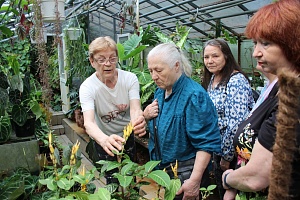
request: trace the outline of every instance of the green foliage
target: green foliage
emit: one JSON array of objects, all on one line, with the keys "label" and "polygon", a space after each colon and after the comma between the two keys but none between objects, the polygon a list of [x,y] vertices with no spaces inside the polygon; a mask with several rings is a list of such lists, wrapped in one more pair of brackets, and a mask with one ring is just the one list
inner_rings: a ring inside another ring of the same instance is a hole
[{"label": "green foliage", "polygon": [[24,199],[25,199],[34,193],[36,186],[37,188],[38,182],[38,177],[34,175],[31,175],[29,171],[27,169],[23,168],[18,168],[11,176],[7,177],[2,180],[0,180],[0,199],[17,199],[22,195],[24,195]]},{"label": "green foliage", "polygon": [[[91,199],[118,199],[123,200],[130,199],[137,199],[142,198],[135,189],[140,189],[141,186],[150,184],[147,180],[151,179],[156,182],[159,186],[159,188],[165,188],[165,192],[164,199],[174,199],[175,195],[179,188],[180,188],[181,184],[179,179],[170,179],[169,175],[164,171],[155,169],[160,162],[161,161],[150,161],[145,164],[141,166],[136,163],[132,162],[126,154],[120,153],[118,155],[120,159],[119,162],[115,161],[111,161],[101,160],[97,162],[101,167],[100,172],[102,175],[106,172],[117,168],[117,172],[112,175],[118,179],[121,190],[118,190],[118,186],[117,188],[116,185],[112,184],[107,185],[106,188],[99,189],[98,192],[93,195],[91,195]],[[107,198],[102,198],[105,196]]]},{"label": "green foliage", "polygon": [[5,199],[16,199],[24,193],[24,182],[20,175],[15,175],[8,177],[9,178],[3,180],[0,185],[0,198],[4,200]]},{"label": "green foliage", "polygon": [[[46,171],[41,171],[39,178],[39,184],[45,186],[44,190],[48,191],[49,197],[48,195],[47,199],[59,199],[63,198],[70,199],[85,199],[87,200],[89,195],[95,191],[95,185],[90,182],[94,180],[94,175],[96,168],[87,171],[84,169],[80,172],[79,168],[81,165],[81,154],[78,150],[74,155],[74,151],[72,145],[64,146],[62,155],[61,156],[57,147],[55,147],[54,151],[54,155],[56,160],[59,167],[55,167],[48,166]],[[75,165],[71,163],[73,156],[77,160]],[[87,187],[87,190],[82,190],[83,185]]]},{"label": "green foliage", "polygon": [[11,76],[16,75],[20,75],[22,76],[25,72],[30,70],[31,63],[30,54],[30,43],[26,40],[18,40],[16,39],[14,40],[0,43],[0,71],[4,72],[5,75],[8,76],[8,79],[12,79]]},{"label": "green foliage", "polygon": [[6,109],[8,105],[9,99],[8,92],[7,94],[7,89],[6,89],[1,86],[1,82],[3,82],[3,79],[1,79],[1,74],[0,77],[0,116],[2,116],[6,115]]},{"label": "green foliage", "polygon": [[79,95],[79,91],[77,89],[73,88],[72,88],[69,93],[68,96],[70,99],[70,109],[64,114],[70,119],[72,119],[74,116],[74,114],[76,110],[81,108],[80,106]]},{"label": "green foliage", "polygon": [[[12,118],[19,126],[23,126],[27,120],[27,119],[32,117],[32,116],[38,119],[43,115],[39,102],[41,99],[42,92],[35,87],[33,78],[31,77],[29,72],[26,72],[24,79],[23,79],[18,83],[22,86],[18,89],[14,90],[10,89],[9,94],[10,102],[12,103],[12,107],[11,114]],[[11,88],[16,88],[12,86],[12,81],[11,84]]]},{"label": "green foliage", "polygon": [[[59,151],[55,146],[55,158],[61,160],[59,167],[55,168],[54,166],[44,166],[43,171],[40,172],[39,176],[33,175],[27,170],[23,168],[19,168],[11,175],[0,181],[0,199],[6,200],[7,199],[26,199],[37,200],[50,199],[54,200],[63,199],[75,199],[88,200],[90,195],[95,192],[95,185],[90,182],[94,180],[94,173],[97,168],[87,171],[83,168],[83,170],[79,170],[80,164],[81,154],[78,150],[74,155],[74,148],[70,145],[63,148],[63,152],[61,156]],[[70,162],[74,156],[76,160],[76,164]],[[42,156],[41,159],[45,159]]]},{"label": "green foliage", "polygon": [[137,75],[140,84],[141,92],[140,94],[141,98],[141,104],[144,105],[147,101],[152,100],[155,89],[155,85],[147,68],[143,66],[144,61],[141,59],[143,51],[148,47],[148,43],[152,44],[156,44],[155,41],[156,37],[150,34],[156,34],[152,31],[150,31],[149,25],[145,32],[144,32],[142,28],[140,30],[140,34],[139,36],[135,34],[130,36],[129,39],[122,44],[120,43],[117,44],[118,54],[120,61],[120,65],[121,69],[132,72]]},{"label": "green foliage", "polygon": [[119,59],[122,64],[126,59],[127,63],[125,65],[121,65],[121,68],[128,71],[132,71],[132,69],[137,68],[140,60],[140,53],[147,47],[146,45],[142,45],[140,44],[142,40],[142,32],[139,36],[135,34],[134,34],[129,37],[129,39],[122,44],[121,43],[117,43],[118,55]]},{"label": "green foliage", "polygon": [[50,101],[51,107],[54,111],[61,111],[61,107],[62,103],[60,92],[60,82],[59,69],[58,50],[59,49],[55,48],[50,52],[49,61],[48,70],[51,75],[49,78],[50,78],[49,83],[53,92],[52,99],[51,103]]},{"label": "green foliage", "polygon": [[237,44],[237,40],[236,36],[229,35],[231,34],[223,27],[222,26],[221,30],[225,39],[228,41],[229,41],[230,44]]},{"label": "green foliage", "polygon": [[255,196],[256,197],[250,197],[252,198],[247,197],[247,193],[245,192],[239,192],[241,193],[237,194],[235,199],[238,200],[267,200],[267,196],[265,195],[261,195],[260,193],[256,193]]},{"label": "green foliage", "polygon": [[5,142],[9,140],[11,135],[12,129],[10,121],[10,118],[7,116],[0,116],[0,144]]},{"label": "green foliage", "polygon": [[1,36],[0,34],[0,39],[8,38],[13,36],[14,33],[7,26],[8,23],[15,17],[19,15],[19,13],[17,10],[18,7],[23,5],[24,3],[24,1],[17,0],[13,1],[9,1],[9,5],[7,2],[8,1],[1,0],[0,3],[0,32],[2,32]]},{"label": "green foliage", "polygon": [[36,90],[36,86],[37,82],[34,82],[34,77],[30,73],[30,66],[31,62],[30,57],[30,46],[29,41],[25,40],[17,42],[12,45],[8,43],[0,43],[0,59],[1,57],[0,66],[1,78],[3,78],[0,82],[1,87],[5,89],[9,88],[8,92],[9,98],[8,111],[11,111],[14,107],[12,115],[13,115],[12,119],[18,124],[22,126],[26,121],[28,117],[28,112],[34,113],[37,120],[42,114],[39,104],[40,97],[41,95],[41,91]]},{"label": "green foliage", "polygon": [[203,200],[208,199],[209,196],[213,194],[213,193],[212,191],[218,186],[216,185],[210,185],[206,188],[204,187],[200,188],[200,192]]},{"label": "green foliage", "polygon": [[165,188],[165,192],[164,199],[167,200],[173,200],[176,195],[177,192],[181,186],[181,184],[180,179],[171,179],[170,182],[169,188]]},{"label": "green foliage", "polygon": [[66,45],[66,53],[65,51],[66,57],[66,62],[65,69],[68,73],[67,82],[66,84],[70,86],[71,89],[73,86],[73,79],[74,77],[78,78],[82,81],[84,80],[94,72],[94,68],[90,67],[88,57],[88,46],[85,41],[85,34],[84,36],[83,32],[77,40],[70,40],[69,36],[70,35],[66,34],[66,30],[64,30],[64,37]]}]

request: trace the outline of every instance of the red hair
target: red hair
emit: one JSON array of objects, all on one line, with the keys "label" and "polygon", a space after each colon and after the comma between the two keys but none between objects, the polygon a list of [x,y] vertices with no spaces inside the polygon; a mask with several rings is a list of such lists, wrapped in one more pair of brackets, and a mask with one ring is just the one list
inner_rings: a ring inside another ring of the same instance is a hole
[{"label": "red hair", "polygon": [[300,0],[280,0],[278,1],[263,7],[257,11],[254,15],[250,20],[247,26],[245,31],[245,35],[249,38],[256,39],[264,39],[268,41],[273,42],[280,46],[286,58],[292,62],[295,66],[297,71],[300,72],[300,7]]}]

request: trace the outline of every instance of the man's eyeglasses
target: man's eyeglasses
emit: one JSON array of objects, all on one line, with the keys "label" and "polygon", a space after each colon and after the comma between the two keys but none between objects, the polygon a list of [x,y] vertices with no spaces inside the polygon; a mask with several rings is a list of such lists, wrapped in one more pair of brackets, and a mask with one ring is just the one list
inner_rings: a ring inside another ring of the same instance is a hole
[{"label": "man's eyeglasses", "polygon": [[112,64],[113,64],[117,63],[118,59],[118,57],[112,57],[108,58],[109,59],[105,58],[93,59],[99,64],[104,64],[108,61],[107,60]]}]

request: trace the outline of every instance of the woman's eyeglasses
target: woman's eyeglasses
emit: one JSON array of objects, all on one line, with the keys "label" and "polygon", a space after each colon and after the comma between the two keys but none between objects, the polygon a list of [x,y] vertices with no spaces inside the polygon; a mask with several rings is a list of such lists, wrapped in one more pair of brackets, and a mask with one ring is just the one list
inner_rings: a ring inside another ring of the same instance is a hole
[{"label": "woman's eyeglasses", "polygon": [[118,57],[113,57],[107,58],[109,59],[102,57],[104,58],[94,59],[98,64],[104,64],[108,61],[107,60],[112,64],[113,64],[117,63],[118,59]]}]

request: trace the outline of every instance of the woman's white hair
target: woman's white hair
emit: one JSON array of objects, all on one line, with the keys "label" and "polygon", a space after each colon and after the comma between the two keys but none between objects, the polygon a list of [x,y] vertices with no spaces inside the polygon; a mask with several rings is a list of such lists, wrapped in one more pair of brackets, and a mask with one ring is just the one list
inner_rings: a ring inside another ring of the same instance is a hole
[{"label": "woman's white hair", "polygon": [[173,43],[162,43],[164,44],[160,44],[153,48],[149,53],[147,57],[148,60],[150,58],[148,57],[158,56],[167,64],[168,64],[170,68],[173,68],[175,65],[178,61],[182,72],[187,76],[190,77],[192,73],[192,67],[188,59],[185,55],[183,51],[177,46]]}]

